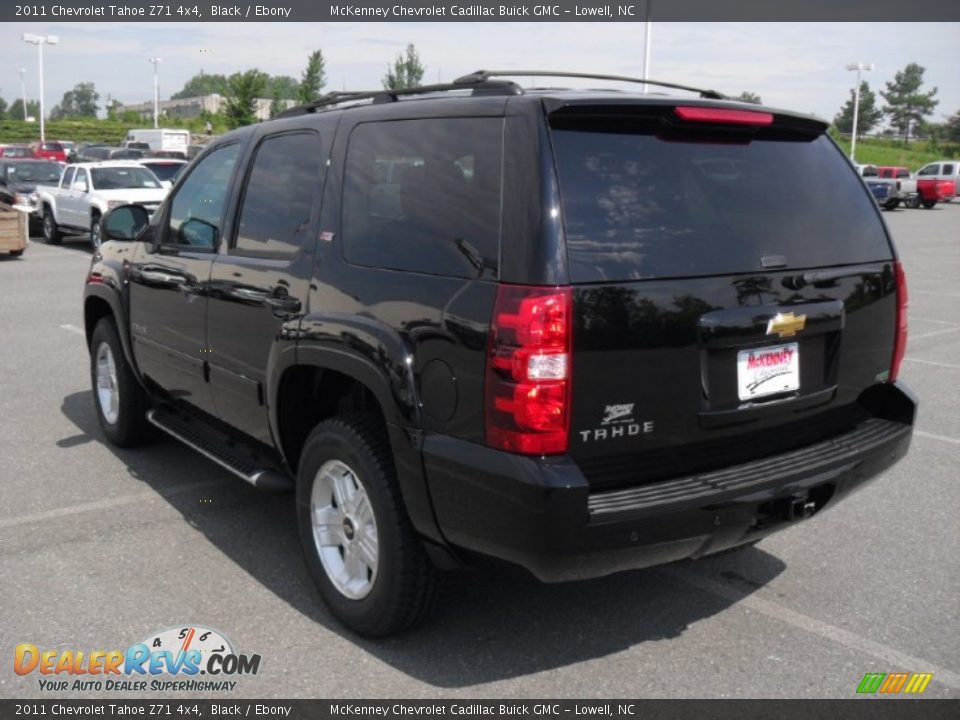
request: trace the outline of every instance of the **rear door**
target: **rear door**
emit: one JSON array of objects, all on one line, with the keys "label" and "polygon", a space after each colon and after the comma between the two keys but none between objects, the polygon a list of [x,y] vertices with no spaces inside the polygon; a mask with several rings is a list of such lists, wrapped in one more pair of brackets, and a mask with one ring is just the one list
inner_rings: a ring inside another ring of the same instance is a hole
[{"label": "rear door", "polygon": [[631,112],[580,109],[551,116],[552,137],[560,185],[570,276],[574,289],[574,376],[570,450],[594,487],[620,487],[732,464],[806,444],[848,428],[860,418],[857,397],[864,388],[885,378],[892,358],[895,316],[894,254],[878,211],[850,165],[818,125],[776,116],[770,125],[681,120],[673,108],[662,106]]}]

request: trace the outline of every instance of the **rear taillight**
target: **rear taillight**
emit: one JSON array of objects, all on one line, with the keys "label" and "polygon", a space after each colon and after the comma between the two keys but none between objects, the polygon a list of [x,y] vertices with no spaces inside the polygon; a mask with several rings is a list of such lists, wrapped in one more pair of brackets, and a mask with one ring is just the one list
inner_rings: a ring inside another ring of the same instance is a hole
[{"label": "rear taillight", "polygon": [[485,387],[485,420],[487,445],[494,448],[525,454],[557,454],[567,451],[570,413],[571,379],[572,289],[499,285],[489,339]]},{"label": "rear taillight", "polygon": [[898,260],[893,263],[896,292],[896,303],[894,348],[888,381],[893,382],[897,380],[901,364],[905,354],[907,339],[907,309],[908,299],[906,281],[902,266]]},{"label": "rear taillight", "polygon": [[678,106],[674,108],[676,114],[681,120],[692,121],[743,125],[767,126],[773,124],[773,114],[764,112],[694,106]]}]

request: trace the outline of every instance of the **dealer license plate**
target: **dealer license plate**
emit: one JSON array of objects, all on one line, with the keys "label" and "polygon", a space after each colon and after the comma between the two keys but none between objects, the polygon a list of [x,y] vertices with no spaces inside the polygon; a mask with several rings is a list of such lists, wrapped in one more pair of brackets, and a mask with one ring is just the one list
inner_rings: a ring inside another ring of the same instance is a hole
[{"label": "dealer license plate", "polygon": [[737,361],[738,393],[740,400],[749,400],[780,393],[799,390],[799,347],[797,342],[783,345],[739,351]]}]

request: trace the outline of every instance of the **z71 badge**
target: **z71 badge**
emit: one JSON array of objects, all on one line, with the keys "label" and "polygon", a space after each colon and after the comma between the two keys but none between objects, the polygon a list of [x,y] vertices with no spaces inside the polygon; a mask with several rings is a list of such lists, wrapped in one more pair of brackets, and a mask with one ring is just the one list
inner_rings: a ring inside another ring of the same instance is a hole
[{"label": "z71 badge", "polygon": [[636,436],[654,432],[654,421],[639,421],[634,418],[634,403],[626,404],[614,404],[605,406],[604,415],[601,421],[601,427],[590,430],[583,430],[578,432],[583,442],[594,442],[619,438]]}]

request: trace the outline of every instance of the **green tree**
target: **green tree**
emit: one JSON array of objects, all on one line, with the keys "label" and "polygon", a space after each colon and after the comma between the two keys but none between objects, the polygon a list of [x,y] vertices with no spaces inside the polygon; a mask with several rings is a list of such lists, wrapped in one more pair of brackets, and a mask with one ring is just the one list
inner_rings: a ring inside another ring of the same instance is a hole
[{"label": "green tree", "polygon": [[762,104],[762,99],[758,94],[748,91],[744,91],[738,96],[733,99],[737,100],[755,104]]},{"label": "green tree", "polygon": [[302,103],[309,103],[317,98],[326,84],[325,61],[322,50],[317,50],[309,56],[307,65],[302,75],[296,98]]},{"label": "green tree", "polygon": [[281,75],[270,77],[267,84],[267,97],[284,99],[298,99],[299,81],[290,76]]},{"label": "green tree", "polygon": [[388,66],[387,72],[382,80],[383,87],[388,90],[404,89],[414,87],[420,84],[426,71],[426,67],[421,62],[415,46],[411,43],[407,45],[404,53],[397,56],[392,67]]},{"label": "green tree", "polygon": [[229,94],[229,82],[227,76],[220,74],[207,74],[201,73],[190,78],[179,92],[171,95],[171,99],[179,99],[214,94],[225,96]]},{"label": "green tree", "polygon": [[[21,120],[24,118],[23,105],[23,101],[18,97],[10,106],[6,115],[11,119]],[[38,101],[28,100],[27,105],[27,116],[39,117],[39,105]]]},{"label": "green tree", "polygon": [[[877,107],[875,94],[869,87],[867,81],[862,81],[860,87],[860,96],[857,120],[857,134],[858,138],[872,130],[882,119],[883,111]],[[851,89],[849,98],[834,119],[834,125],[843,133],[848,134],[852,132],[855,95],[855,90]]]},{"label": "green tree", "polygon": [[945,124],[945,135],[948,140],[953,141],[960,141],[960,110],[959,110],[949,118],[948,118]]},{"label": "green tree", "polygon": [[235,73],[229,77],[227,99],[224,109],[225,115],[231,127],[237,127],[252,124],[256,122],[257,99],[263,97],[267,83],[268,75],[256,69],[252,69],[241,73]]},{"label": "green tree", "polygon": [[909,140],[912,124],[920,122],[926,116],[930,115],[939,103],[934,97],[937,92],[936,86],[930,92],[921,92],[925,68],[915,63],[910,63],[903,70],[896,73],[894,80],[886,83],[886,91],[879,91],[887,104],[883,108],[883,113],[889,116],[891,124],[905,140]]},{"label": "green tree", "polygon": [[106,104],[105,109],[108,120],[119,120],[120,110],[122,104],[116,98],[112,99]]},{"label": "green tree", "polygon": [[65,92],[60,103],[54,107],[50,114],[52,120],[87,117],[96,117],[98,107],[97,102],[100,96],[96,91],[94,83],[87,83],[76,84],[73,89]]},{"label": "green tree", "polygon": [[7,105],[6,101],[2,98],[0,98],[0,120],[6,119],[7,115]]},{"label": "green tree", "polygon": [[286,103],[284,102],[284,98],[280,97],[278,93],[274,92],[270,108],[270,118],[274,118],[286,109]]}]

